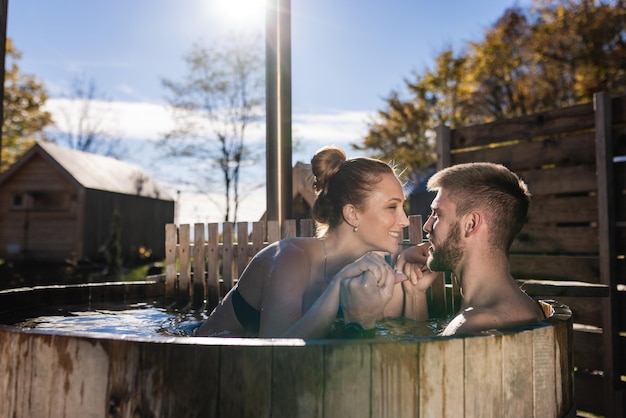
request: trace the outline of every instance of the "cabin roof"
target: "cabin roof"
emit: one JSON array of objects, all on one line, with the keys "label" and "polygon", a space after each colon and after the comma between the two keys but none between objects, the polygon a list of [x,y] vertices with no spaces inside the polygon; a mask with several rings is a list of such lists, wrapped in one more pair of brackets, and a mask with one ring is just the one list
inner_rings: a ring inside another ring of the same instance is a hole
[{"label": "cabin roof", "polygon": [[40,154],[45,158],[53,160],[56,164],[84,188],[131,195],[135,195],[164,200],[173,200],[166,190],[160,186],[145,173],[140,167],[109,157],[62,147],[48,142],[38,142],[8,170],[0,179],[0,183],[6,181],[10,174],[16,170],[36,154]]}]

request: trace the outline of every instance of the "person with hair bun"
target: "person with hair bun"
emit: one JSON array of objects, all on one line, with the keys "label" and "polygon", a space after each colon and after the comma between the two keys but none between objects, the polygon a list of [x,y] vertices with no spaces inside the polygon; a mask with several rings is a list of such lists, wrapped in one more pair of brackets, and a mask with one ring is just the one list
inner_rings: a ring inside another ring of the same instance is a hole
[{"label": "person with hair bun", "polygon": [[[399,249],[399,241],[404,227],[408,226],[408,219],[402,207],[405,199],[401,183],[392,166],[376,159],[362,157],[347,159],[345,152],[338,147],[330,146],[318,150],[311,161],[317,198],[312,209],[312,217],[316,222],[316,237],[286,238],[270,245],[255,255],[241,275],[236,285],[224,298],[196,332],[197,336],[246,336],[270,338],[281,337],[293,337],[311,339],[327,337],[341,309],[346,326],[341,333],[344,337],[371,337],[377,319],[404,316],[417,320],[427,318],[426,303],[422,283],[395,271],[384,259],[384,254],[396,254]],[[408,265],[404,270],[411,272]]]}]

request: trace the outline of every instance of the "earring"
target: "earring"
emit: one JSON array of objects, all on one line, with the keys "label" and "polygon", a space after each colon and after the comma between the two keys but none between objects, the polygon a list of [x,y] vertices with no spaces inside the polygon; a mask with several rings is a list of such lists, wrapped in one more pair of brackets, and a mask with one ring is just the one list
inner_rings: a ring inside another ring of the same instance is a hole
[{"label": "earring", "polygon": [[356,233],[358,231],[358,227],[355,226],[353,229],[354,232]]}]

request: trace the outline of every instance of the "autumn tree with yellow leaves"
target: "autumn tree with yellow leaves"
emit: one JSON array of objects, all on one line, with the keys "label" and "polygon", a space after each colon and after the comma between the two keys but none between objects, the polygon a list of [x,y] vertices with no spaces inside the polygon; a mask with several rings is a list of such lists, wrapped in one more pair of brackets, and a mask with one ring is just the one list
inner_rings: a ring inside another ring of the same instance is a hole
[{"label": "autumn tree with yellow leaves", "polygon": [[506,10],[494,25],[486,30],[482,40],[467,43],[459,53],[447,48],[434,59],[434,66],[405,80],[406,100],[400,92],[393,91],[385,101],[385,106],[370,123],[368,133],[361,144],[353,144],[354,149],[367,150],[378,157],[393,160],[410,171],[432,164],[435,160],[434,128],[443,123],[454,129],[460,126],[486,123],[591,101],[595,92],[607,91],[614,95],[626,95],[626,0],[536,0],[532,8],[526,10],[516,7]]},{"label": "autumn tree with yellow leaves", "polygon": [[11,39],[7,39],[6,46],[6,65],[4,89],[4,115],[2,127],[2,149],[0,172],[7,168],[39,139],[44,139],[43,129],[52,123],[52,118],[49,112],[42,110],[48,97],[44,85],[33,76],[21,73],[18,63],[22,54],[14,47]]}]

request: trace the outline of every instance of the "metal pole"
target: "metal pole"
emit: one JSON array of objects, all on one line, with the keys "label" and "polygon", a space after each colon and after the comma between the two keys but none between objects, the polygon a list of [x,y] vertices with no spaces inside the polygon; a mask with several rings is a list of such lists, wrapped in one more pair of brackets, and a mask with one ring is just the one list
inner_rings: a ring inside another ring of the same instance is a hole
[{"label": "metal pole", "polygon": [[281,176],[280,180],[281,188],[281,212],[280,220],[289,219],[293,217],[292,208],[293,199],[292,150],[292,128],[291,53],[291,19],[290,4],[291,0],[280,0],[279,21],[279,32],[278,36],[279,48],[279,59],[280,69],[278,74],[279,80],[280,131],[279,135],[280,143]]},{"label": "metal pole", "polygon": [[292,140],[291,99],[291,49],[290,0],[268,0],[266,11],[266,152],[267,205],[266,219],[282,221],[292,216]]},{"label": "metal pole", "polygon": [[[7,35],[7,24],[8,4],[8,0],[0,0],[0,72],[0,99],[0,120],[4,121],[4,109],[3,105],[5,77],[5,62]],[[1,168],[2,156],[2,131],[0,128],[0,166]]]},{"label": "metal pole", "polygon": [[277,116],[278,112],[277,65],[277,16],[278,0],[267,0],[266,9],[266,34],[265,38],[266,44],[266,220],[278,220],[279,210],[278,202],[277,198],[279,189],[278,180],[278,137]]}]

